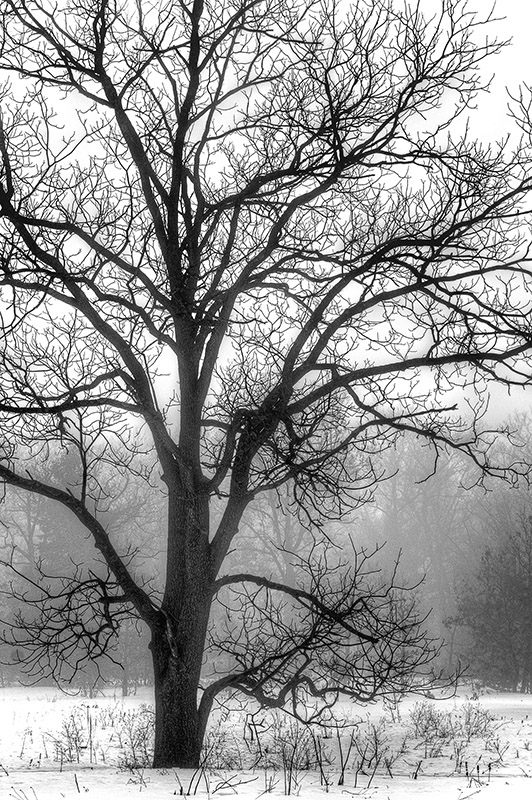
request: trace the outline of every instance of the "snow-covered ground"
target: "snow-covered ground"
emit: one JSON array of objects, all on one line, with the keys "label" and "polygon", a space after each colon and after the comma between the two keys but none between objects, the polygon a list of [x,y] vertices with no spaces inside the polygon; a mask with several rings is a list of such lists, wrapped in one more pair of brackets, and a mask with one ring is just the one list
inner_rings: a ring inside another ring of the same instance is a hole
[{"label": "snow-covered ground", "polygon": [[19,800],[68,800],[84,795],[89,800],[122,800],[139,795],[154,800],[163,800],[179,794],[200,797],[229,796],[249,800],[268,794],[279,797],[289,794],[310,800],[332,796],[371,798],[375,800],[414,800],[418,797],[459,800],[466,798],[528,800],[532,797],[532,696],[488,693],[471,700],[466,689],[458,697],[438,701],[408,698],[395,709],[343,707],[350,726],[312,734],[277,714],[271,717],[259,713],[251,719],[243,709],[219,716],[208,738],[207,766],[196,773],[185,770],[153,770],[146,766],[150,753],[153,714],[149,689],[125,700],[111,692],[93,699],[67,696],[52,688],[0,688],[0,798]]}]

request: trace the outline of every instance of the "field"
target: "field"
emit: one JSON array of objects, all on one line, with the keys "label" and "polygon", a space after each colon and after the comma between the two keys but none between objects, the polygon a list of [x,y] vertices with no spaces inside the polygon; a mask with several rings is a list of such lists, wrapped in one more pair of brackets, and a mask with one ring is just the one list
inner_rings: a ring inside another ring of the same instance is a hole
[{"label": "field", "polygon": [[473,697],[467,687],[456,697],[443,700],[408,698],[392,706],[341,707],[348,725],[313,731],[297,726],[283,715],[250,714],[240,708],[221,711],[215,719],[207,741],[204,767],[196,772],[184,770],[151,770],[149,765],[153,721],[152,698],[148,689],[124,700],[110,692],[92,699],[64,695],[54,688],[17,688],[0,689],[0,797],[18,800],[69,800],[84,795],[89,800],[123,800],[137,795],[155,800],[181,795],[204,797],[229,796],[244,800],[254,800],[262,795],[293,796],[315,800],[327,797],[358,797],[379,800],[414,800],[419,797],[460,800],[470,797],[523,799],[532,797],[532,696],[488,693]]}]

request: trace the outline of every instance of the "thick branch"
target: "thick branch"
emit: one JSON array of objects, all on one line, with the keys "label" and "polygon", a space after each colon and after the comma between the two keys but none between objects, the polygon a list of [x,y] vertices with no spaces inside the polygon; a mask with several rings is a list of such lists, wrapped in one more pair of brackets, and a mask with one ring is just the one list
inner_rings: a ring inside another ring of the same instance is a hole
[{"label": "thick branch", "polygon": [[355,628],[345,619],[351,611],[351,608],[343,616],[327,606],[313,594],[304,590],[295,589],[267,578],[246,573],[239,574],[223,576],[215,581],[213,589],[214,593],[218,592],[222,587],[229,585],[248,582],[268,589],[286,594],[294,598],[306,608],[312,608],[340,626],[363,641],[375,644],[378,639]]},{"label": "thick branch", "polygon": [[159,622],[159,612],[146,592],[136,583],[125,564],[112,544],[106,531],[96,518],[89,511],[84,504],[70,493],[44,483],[31,477],[23,477],[4,465],[0,464],[0,479],[5,480],[8,484],[48,498],[60,503],[71,511],[91,534],[94,540],[95,546],[101,553],[120,586],[141,617],[148,625],[152,626]]}]

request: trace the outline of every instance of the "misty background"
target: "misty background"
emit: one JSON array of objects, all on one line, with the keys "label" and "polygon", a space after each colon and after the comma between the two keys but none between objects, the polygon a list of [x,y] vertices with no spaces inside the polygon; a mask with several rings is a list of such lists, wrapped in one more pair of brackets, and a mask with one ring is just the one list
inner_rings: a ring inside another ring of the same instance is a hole
[{"label": "misty background", "polygon": [[[527,692],[532,689],[532,500],[527,466],[532,460],[532,415],[521,412],[505,420],[508,439],[493,434],[490,456],[494,475],[487,475],[461,452],[437,450],[415,437],[404,435],[383,452],[373,455],[372,468],[379,482],[358,493],[359,504],[345,520],[325,523],[322,530],[333,552],[345,561],[355,552],[369,554],[374,574],[394,575],[397,586],[410,587],[424,615],[429,634],[443,643],[436,666],[449,674],[468,665],[467,680],[504,689]],[[69,590],[68,575],[82,574],[103,580],[109,576],[94,546],[72,514],[51,501],[7,486],[1,513],[0,558],[16,567],[0,596],[0,613],[4,626],[32,612],[32,592],[43,576],[49,576],[48,587],[62,599]],[[288,487],[282,494],[268,493],[246,516],[230,558],[230,569],[255,566],[292,586],[295,582],[294,565],[302,547],[309,547],[309,528],[295,510]],[[150,483],[132,474],[121,490],[120,500],[100,516],[113,533],[142,581],[156,593],[163,589],[165,497],[154,475]],[[75,672],[77,640],[75,626],[57,625],[63,648],[72,650],[60,676],[68,689],[92,695],[107,683],[120,687],[124,695],[152,682],[147,630],[140,621],[125,617],[108,659],[87,664],[80,673]],[[25,665],[9,663],[20,659],[22,653],[4,644],[1,650],[0,683],[42,683],[38,662],[33,672],[26,652]],[[68,475],[70,457],[59,451],[48,458],[49,479],[60,484]],[[496,464],[513,465],[509,478],[501,479]],[[210,663],[207,650],[205,666],[218,671],[223,665]],[[79,545],[74,556],[70,544],[75,536]],[[89,595],[85,613],[92,614]],[[105,467],[100,480],[105,484]]]},{"label": "misty background", "polygon": [[[371,470],[380,480],[358,493],[358,505],[344,520],[324,523],[323,530],[332,548],[349,556],[350,548],[373,554],[374,569],[396,575],[397,585],[411,586],[426,617],[426,626],[432,636],[443,642],[438,665],[451,674],[461,664],[469,665],[468,676],[482,685],[527,692],[532,689],[532,502],[526,465],[532,463],[532,400],[529,390],[513,394],[502,388],[492,396],[484,419],[490,427],[507,427],[508,439],[493,436],[490,457],[494,466],[492,477],[476,467],[473,461],[457,451],[436,452],[428,443],[406,435],[372,457]],[[6,627],[21,614],[21,601],[32,604],[32,580],[37,581],[36,569],[50,577],[50,592],[69,593],[67,578],[58,589],[53,581],[81,570],[97,583],[108,578],[107,570],[83,528],[66,509],[44,498],[6,487],[0,520],[0,557],[15,567],[15,573],[0,594],[0,617]],[[145,585],[160,593],[164,582],[166,510],[160,475],[136,476],[132,473],[118,492],[106,485],[105,491],[114,503],[100,514]],[[289,486],[285,495],[269,494],[246,514],[228,564],[237,569],[243,558],[291,585],[294,557],[307,539],[305,521],[294,512]],[[477,110],[471,112],[471,131],[484,139],[505,137],[504,110],[513,85],[530,82],[529,35],[532,11],[526,2],[501,3],[498,35],[514,42],[487,65],[495,70],[490,91],[479,98]],[[118,642],[107,661],[89,664],[79,673],[66,671],[62,677],[72,688],[92,693],[105,681],[121,686],[124,695],[152,681],[146,629],[141,621],[123,618]],[[0,683],[40,681],[37,672],[10,663],[18,658],[16,649],[1,645]],[[69,479],[68,454],[51,451],[47,467],[50,481],[59,486]],[[57,635],[65,636],[64,648],[72,647],[74,665],[77,636],[61,625]],[[515,464],[508,480],[501,479],[496,465]],[[79,544],[75,557],[69,550],[74,536]],[[103,487],[109,479],[102,464],[100,478]],[[85,614],[92,614],[89,597]]]}]

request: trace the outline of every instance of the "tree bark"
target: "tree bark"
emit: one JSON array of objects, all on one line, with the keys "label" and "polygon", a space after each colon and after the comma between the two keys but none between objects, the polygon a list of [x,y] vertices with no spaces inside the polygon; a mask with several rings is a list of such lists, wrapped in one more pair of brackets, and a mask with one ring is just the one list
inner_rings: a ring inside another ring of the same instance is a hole
[{"label": "tree bark", "polygon": [[[198,690],[197,669],[191,664],[192,669],[187,669],[185,663],[180,663],[171,652],[165,637],[160,640],[156,634],[152,640],[152,653],[154,666],[155,716],[156,721],[153,766],[157,768],[197,768],[200,763],[205,724],[200,718],[198,711]],[[196,646],[196,652],[190,643],[188,657],[201,664],[203,651]]]},{"label": "tree bark", "polygon": [[169,495],[169,539],[166,586],[158,624],[152,628],[151,648],[154,670],[156,728],[153,766],[157,768],[170,767],[195,768],[199,766],[206,721],[199,712],[198,696],[205,643],[212,599],[212,581],[208,529],[208,497],[202,494],[198,486],[186,486],[171,484]]}]

